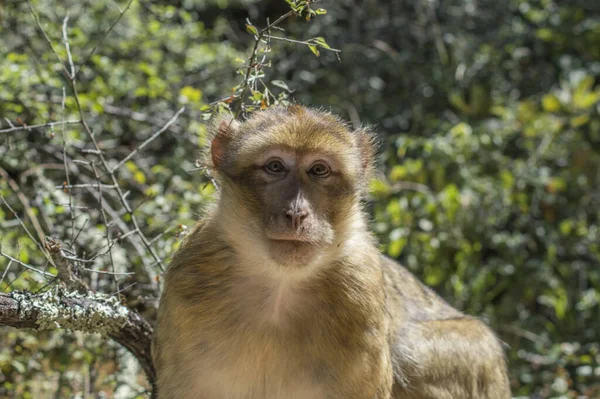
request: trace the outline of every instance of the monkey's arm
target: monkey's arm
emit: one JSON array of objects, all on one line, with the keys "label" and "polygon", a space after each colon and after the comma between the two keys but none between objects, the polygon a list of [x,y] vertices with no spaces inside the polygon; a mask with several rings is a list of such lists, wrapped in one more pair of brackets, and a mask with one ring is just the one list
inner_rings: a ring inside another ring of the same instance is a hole
[{"label": "monkey's arm", "polygon": [[450,306],[430,289],[426,287],[404,268],[389,259],[384,259],[384,271],[394,334],[392,338],[392,355],[396,378],[394,383],[393,398],[414,399],[509,399],[511,396],[503,351],[498,340],[490,329],[480,321],[464,315]]}]

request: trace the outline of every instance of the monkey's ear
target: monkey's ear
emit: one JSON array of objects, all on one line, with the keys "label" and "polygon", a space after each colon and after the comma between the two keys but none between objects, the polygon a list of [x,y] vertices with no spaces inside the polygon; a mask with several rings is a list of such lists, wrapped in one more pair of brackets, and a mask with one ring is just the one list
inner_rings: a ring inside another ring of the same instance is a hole
[{"label": "monkey's ear", "polygon": [[219,169],[226,156],[227,151],[234,136],[235,132],[239,126],[239,122],[234,119],[232,115],[227,113],[228,114],[219,114],[213,121],[211,125],[210,132],[212,137],[210,149],[210,154],[213,167]]},{"label": "monkey's ear", "polygon": [[363,170],[363,174],[366,179],[371,179],[376,168],[376,156],[380,146],[380,140],[376,133],[369,127],[361,127],[354,131],[357,142],[357,146],[360,152],[361,160],[361,165]]}]

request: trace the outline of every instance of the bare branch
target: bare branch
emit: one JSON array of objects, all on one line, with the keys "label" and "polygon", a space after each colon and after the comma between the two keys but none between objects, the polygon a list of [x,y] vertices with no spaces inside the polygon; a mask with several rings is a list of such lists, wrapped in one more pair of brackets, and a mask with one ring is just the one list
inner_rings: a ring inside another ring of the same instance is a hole
[{"label": "bare branch", "polygon": [[[68,189],[68,203],[71,225],[71,236],[70,243],[71,247],[74,247],[76,239],[75,236],[75,219],[76,219],[74,206],[73,201],[72,191]],[[70,176],[67,159],[67,143],[65,130],[65,126],[63,123],[62,128],[63,152],[63,163],[67,185],[71,184]],[[61,109],[62,119],[64,122],[65,113],[66,91],[64,85],[62,88],[62,94]],[[66,17],[63,26],[63,34],[66,40],[67,35],[66,32],[66,24],[68,19]],[[71,59],[71,69],[73,72],[73,65]]]},{"label": "bare branch", "polygon": [[75,77],[75,69],[68,39],[67,30],[67,23],[69,18],[70,17],[66,16],[63,21],[62,29],[63,37],[63,42],[65,46],[67,52],[69,65],[70,67],[70,71],[69,75],[73,80]]},{"label": "bare branch", "polygon": [[58,186],[55,186],[55,189],[59,189],[68,190],[72,189],[89,188],[98,188],[99,186],[103,189],[116,189],[116,186],[114,185],[100,184],[100,185],[93,183],[87,183],[83,184],[76,184],[72,185],[66,184]]},{"label": "bare branch", "polygon": [[[56,277],[56,276],[50,273],[44,271],[40,269],[25,263],[5,253],[0,250],[0,256],[2,256],[6,258],[11,262],[17,263],[18,264],[22,266],[26,269],[33,271],[43,276],[50,277]],[[10,265],[10,262],[7,268],[7,270]]]},{"label": "bare branch", "polygon": [[14,261],[13,260],[9,260],[9,262],[7,266],[3,272],[3,273],[0,279],[0,287],[2,283],[3,282],[5,277],[10,269]]},{"label": "bare branch", "polygon": [[71,76],[67,68],[61,59],[54,47],[51,40],[43,29],[39,20],[39,18],[29,0],[27,2],[28,5],[37,27],[40,31],[55,57],[60,64],[66,76],[71,80]]},{"label": "bare branch", "polygon": [[126,12],[131,6],[133,0],[129,0],[127,4],[124,9],[120,11],[118,18],[114,21],[108,29],[98,41],[94,46],[88,55],[85,59],[79,66],[77,70],[73,76],[75,78],[79,71],[89,60],[95,53],[97,49],[103,42],[113,29],[118,23]]},{"label": "bare branch", "polygon": [[44,241],[45,234],[37,218],[30,205],[29,201],[20,188],[16,181],[11,178],[7,171],[0,167],[0,177],[4,178],[8,183],[9,186],[15,193],[32,224],[40,242],[34,238],[27,228],[16,213],[0,194],[0,198],[5,205],[15,217],[27,233],[43,252],[43,249],[40,243]]},{"label": "bare branch", "polygon": [[[163,119],[148,115],[140,112],[125,108],[119,107],[109,104],[104,104],[103,107],[105,113],[129,118],[135,121],[141,122],[157,126],[162,126],[167,122]],[[179,134],[186,134],[185,130],[178,126],[174,124],[168,128],[173,132]],[[225,100],[221,100],[214,103],[221,102]]]},{"label": "bare branch", "polygon": [[10,128],[0,130],[0,134],[4,133],[8,133],[25,130],[30,131],[35,129],[53,127],[55,126],[75,124],[79,124],[82,122],[79,120],[66,120],[64,121],[50,122],[42,124],[33,125],[13,126]]},{"label": "bare branch", "polygon": [[181,107],[177,112],[164,126],[141,144],[115,166],[110,172],[113,173],[124,164],[155,139],[161,134],[167,130],[168,130],[171,125],[175,123],[180,114],[185,111],[185,107]]},{"label": "bare branch", "polygon": [[[40,240],[38,241],[29,230],[25,224],[21,219],[16,212],[8,203],[0,193],[0,199],[2,202],[9,210],[18,221],[20,225],[29,237],[38,247],[41,251],[43,253],[48,257],[48,256],[44,249],[43,244],[45,240],[43,232],[39,226],[39,221],[36,226],[36,222],[32,221],[34,224],[35,228]],[[29,205],[27,201],[22,205],[27,209],[30,209]],[[37,221],[37,218],[34,220]],[[33,214],[33,212],[30,213]]]}]

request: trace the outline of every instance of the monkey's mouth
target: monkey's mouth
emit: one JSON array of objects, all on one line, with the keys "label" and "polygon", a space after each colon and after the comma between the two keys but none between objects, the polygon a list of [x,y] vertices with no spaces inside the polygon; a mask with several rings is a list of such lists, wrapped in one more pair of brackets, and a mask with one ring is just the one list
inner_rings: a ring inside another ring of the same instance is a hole
[{"label": "monkey's mouth", "polygon": [[314,242],[307,237],[301,234],[294,232],[267,232],[266,236],[270,240],[276,242],[287,243],[291,244],[293,243],[304,244],[308,244]]}]

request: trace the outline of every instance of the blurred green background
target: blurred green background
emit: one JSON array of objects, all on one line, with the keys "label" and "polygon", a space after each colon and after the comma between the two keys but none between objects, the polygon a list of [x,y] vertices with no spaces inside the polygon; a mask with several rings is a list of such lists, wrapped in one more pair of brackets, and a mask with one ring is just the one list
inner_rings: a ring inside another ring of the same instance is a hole
[{"label": "blurred green background", "polygon": [[[280,80],[274,89],[303,104],[325,107],[355,125],[372,123],[383,139],[380,173],[372,184],[368,208],[383,251],[401,262],[455,306],[487,321],[506,344],[514,396],[537,398],[600,398],[600,3],[596,0],[446,0],[339,0],[319,3],[328,13],[313,19],[291,18],[282,25],[281,36],[301,40],[323,36],[331,47],[342,49],[340,61],[333,52],[321,51],[318,58],[306,46],[273,42],[272,67],[265,70],[265,81]],[[246,17],[260,28],[290,9],[284,0],[180,0],[134,1],[110,34],[98,44],[127,3],[121,0],[30,1],[61,58],[66,59],[62,36],[63,19],[68,14],[68,34],[75,64],[84,62],[94,46],[98,48],[78,74],[79,95],[89,123],[109,153],[119,160],[169,120],[183,104],[187,107],[174,126],[118,172],[120,180],[148,237],[160,236],[155,250],[168,260],[178,243],[178,231],[194,223],[213,190],[194,163],[205,141],[206,105],[229,95],[241,78],[236,72],[249,53],[253,38],[245,31]],[[0,328],[0,398],[143,397],[144,379],[133,361],[115,345],[93,336],[66,332],[34,333]],[[79,117],[67,85],[64,109],[60,67],[35,25],[27,2],[14,0],[0,4],[0,129]],[[0,192],[19,215],[25,210],[9,181],[17,182],[48,236],[66,236],[70,221],[64,191],[54,189],[64,182],[62,128],[0,133]],[[44,259],[4,205],[0,209],[0,238],[3,250],[30,264],[42,264]],[[155,306],[149,281],[132,276],[119,285],[128,304],[152,319]],[[1,290],[40,289],[47,283],[0,258]],[[104,233],[97,211],[81,209],[92,216],[78,238],[80,250],[96,246]],[[79,125],[67,125],[64,133],[72,158],[85,157],[89,144]],[[127,271],[139,270],[141,263],[124,242],[113,250]],[[109,277],[89,277],[96,290],[114,292]],[[87,183],[84,172],[70,177],[74,182]]]}]

